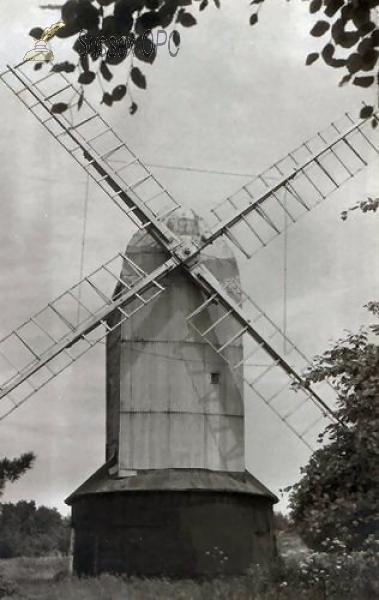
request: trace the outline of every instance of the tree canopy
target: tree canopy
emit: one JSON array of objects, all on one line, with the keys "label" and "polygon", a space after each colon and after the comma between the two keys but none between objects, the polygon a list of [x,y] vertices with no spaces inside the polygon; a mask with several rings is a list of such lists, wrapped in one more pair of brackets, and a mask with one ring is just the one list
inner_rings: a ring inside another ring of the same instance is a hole
[{"label": "tree canopy", "polygon": [[24,473],[32,467],[36,457],[33,452],[29,452],[21,455],[20,457],[12,459],[4,458],[0,460],[0,497],[3,492],[6,482],[14,482],[18,480]]},{"label": "tree canopy", "polygon": [[4,503],[1,508],[0,519],[0,558],[9,558],[19,556],[42,556],[57,553],[67,553],[69,546],[70,529],[68,519],[63,518],[57,510],[43,506],[37,508],[34,501],[20,501],[15,504],[9,503]]},{"label": "tree canopy", "polygon": [[[54,65],[55,70],[69,72],[78,71],[78,82],[83,89],[97,79],[109,89],[103,89],[102,102],[110,107],[128,94],[131,101],[130,110],[132,114],[138,109],[131,94],[133,85],[144,90],[147,84],[141,63],[153,64],[157,55],[157,47],[166,40],[178,51],[180,44],[180,31],[195,26],[203,11],[213,6],[221,8],[221,0],[68,0],[62,5],[46,5],[42,8],[61,9],[61,20],[66,25],[55,33],[58,38],[74,37],[73,49],[78,56],[76,64],[67,61]],[[375,18],[375,11],[379,5],[379,0],[309,0],[308,5],[310,13],[319,14],[320,18],[310,30],[310,35],[320,39],[320,51],[310,53],[305,59],[308,66],[320,59],[329,67],[343,71],[340,86],[348,83],[365,88],[372,86],[378,77],[379,31]],[[246,4],[246,17],[252,26],[258,24],[260,12],[268,0],[254,0]],[[114,75],[113,68],[124,61],[128,61],[127,77],[115,85],[111,83]],[[38,40],[44,30],[40,27],[35,27],[29,33]],[[373,106],[363,108],[365,118],[373,114]],[[42,63],[37,63],[35,68],[42,68]],[[163,37],[159,38],[159,31]]]},{"label": "tree canopy", "polygon": [[[374,324],[346,337],[320,356],[316,357],[305,377],[307,383],[314,383],[327,380],[333,385],[338,395],[336,415],[339,421],[329,425],[319,439],[326,443],[314,452],[302,473],[302,479],[293,486],[290,498],[290,515],[308,543],[317,549],[334,547],[336,538],[350,550],[360,548],[371,534],[379,537],[379,347],[377,340],[379,325]],[[379,302],[372,302],[367,305],[368,310],[377,317],[379,316]]]}]

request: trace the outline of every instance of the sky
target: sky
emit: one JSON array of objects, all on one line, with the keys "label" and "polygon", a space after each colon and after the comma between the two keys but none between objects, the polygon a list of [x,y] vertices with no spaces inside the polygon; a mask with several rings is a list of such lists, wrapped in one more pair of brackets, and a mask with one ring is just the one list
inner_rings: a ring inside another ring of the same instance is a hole
[{"label": "sky", "polygon": [[[90,89],[90,99],[138,156],[151,168],[153,172],[181,203],[204,216],[227,195],[246,183],[248,173],[253,177],[346,112],[370,100],[368,93],[351,87],[338,88],[340,74],[320,64],[304,67],[307,54],[320,48],[320,42],[307,35],[315,18],[308,15],[306,2],[273,0],[264,4],[257,27],[249,27],[249,2],[223,0],[221,11],[212,6],[200,15],[198,26],[182,31],[182,47],[174,59],[163,46],[154,65],[142,65],[149,87],[133,92],[140,109],[131,117],[125,102],[112,109],[99,105],[100,88]],[[124,249],[134,230],[93,182],[89,186],[88,218],[84,224],[86,175],[3,84],[0,88],[1,122],[0,162],[2,189],[0,204],[0,335],[4,335],[80,279],[84,225],[84,275]],[[344,223],[340,218],[340,212],[368,195],[377,195],[377,160],[373,164],[291,228],[288,234],[287,333],[309,357],[321,352],[347,330],[355,330],[368,319],[363,304],[378,297],[379,278],[375,260],[379,248],[375,217],[355,213]],[[99,344],[0,424],[0,455],[13,456],[32,449],[37,455],[36,466],[17,483],[8,486],[3,500],[31,499],[68,513],[63,500],[103,463],[105,427],[105,347]],[[310,455],[307,449],[246,394],[246,460],[249,470],[275,492],[298,479],[300,468]],[[281,326],[283,319],[283,239],[279,238],[249,262],[238,258],[244,288]],[[39,10],[40,0],[2,0],[0,7],[0,70],[7,64],[17,64],[33,44],[27,32],[35,25],[46,26],[57,20],[57,13]],[[57,61],[70,58],[69,43],[56,39],[51,43]],[[224,175],[195,172],[197,168],[237,175]]]}]

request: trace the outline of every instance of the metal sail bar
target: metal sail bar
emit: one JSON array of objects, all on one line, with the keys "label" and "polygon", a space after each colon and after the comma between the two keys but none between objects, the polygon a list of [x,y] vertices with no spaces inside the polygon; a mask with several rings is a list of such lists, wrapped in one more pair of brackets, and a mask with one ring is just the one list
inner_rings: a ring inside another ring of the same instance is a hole
[{"label": "metal sail bar", "polygon": [[[254,254],[284,231],[290,225],[311,210],[365,167],[372,157],[379,154],[379,128],[374,129],[371,123],[373,116],[365,120],[354,118],[346,113],[341,120],[333,123],[324,131],[307,141],[263,173],[231,195],[213,210],[217,223],[203,239],[203,247],[211,243],[222,234],[226,235],[230,240],[247,258],[251,258]],[[378,121],[378,112],[373,118]]]},{"label": "metal sail bar", "polygon": [[[167,248],[175,248],[179,243],[172,232],[163,224],[163,219],[181,206],[136,156],[84,97],[83,93],[62,73],[50,70],[46,76],[41,76],[40,71],[34,71],[30,63],[22,63],[15,67],[9,67],[0,77],[3,81],[42,124],[102,188],[111,199],[132,221],[138,228],[147,228],[151,234]],[[61,112],[64,106],[68,107]]]},{"label": "metal sail bar", "polygon": [[[329,396],[331,403],[335,400],[335,394],[331,388],[325,384],[322,388],[323,399],[316,390],[305,385],[300,373],[308,364],[307,359],[273,322],[246,294],[241,298],[238,291],[230,290],[230,295],[205,266],[201,265],[191,269],[190,275],[205,292],[207,299],[187,317],[188,323],[230,366],[237,376],[242,376],[256,396],[266,404],[309,448],[313,449],[308,438],[317,436],[322,420],[335,420],[334,411],[324,400]],[[213,324],[205,330],[201,329],[205,311],[210,317]],[[241,338],[244,346],[244,359],[239,358],[236,348],[240,348]],[[281,352],[284,338],[286,342],[286,358],[282,357]],[[238,298],[238,303],[231,295]],[[243,307],[238,304],[242,301]]]},{"label": "metal sail bar", "polygon": [[[165,288],[158,282],[169,272],[178,266],[172,258],[148,275],[127,257],[120,253],[60,296],[0,341],[0,420],[16,409],[47,383],[116,328],[159,295]],[[122,280],[119,275],[122,265]],[[116,293],[112,293],[116,285]]]}]

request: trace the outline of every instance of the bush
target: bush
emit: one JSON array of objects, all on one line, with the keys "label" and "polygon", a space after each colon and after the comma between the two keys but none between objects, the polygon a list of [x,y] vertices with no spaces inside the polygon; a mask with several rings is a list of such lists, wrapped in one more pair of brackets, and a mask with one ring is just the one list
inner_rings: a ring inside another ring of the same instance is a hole
[{"label": "bush", "polygon": [[274,512],[274,527],[276,531],[288,531],[292,529],[293,528],[293,524],[289,516],[284,514],[279,511],[278,512]]},{"label": "bush", "polygon": [[18,591],[18,587],[16,583],[13,581],[5,578],[0,575],[0,599],[15,595]]}]

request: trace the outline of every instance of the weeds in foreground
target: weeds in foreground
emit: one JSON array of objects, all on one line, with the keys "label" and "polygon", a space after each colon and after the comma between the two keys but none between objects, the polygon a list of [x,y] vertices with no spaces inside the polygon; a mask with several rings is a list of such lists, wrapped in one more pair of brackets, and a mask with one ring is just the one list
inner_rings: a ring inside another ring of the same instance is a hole
[{"label": "weeds in foreground", "polygon": [[348,553],[341,548],[337,553],[310,553],[296,561],[284,561],[279,559],[266,569],[254,564],[245,575],[238,577],[221,577],[202,582],[191,580],[172,581],[167,579],[147,579],[129,578],[104,574],[96,578],[61,577],[61,571],[52,579],[19,580],[17,590],[14,583],[2,584],[0,579],[0,598],[16,600],[61,600],[65,598],[73,600],[245,600],[374,600],[379,598],[379,545],[373,539],[371,544],[365,551]]}]

